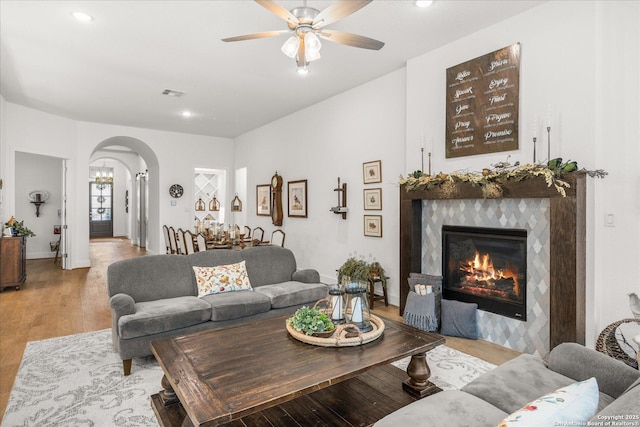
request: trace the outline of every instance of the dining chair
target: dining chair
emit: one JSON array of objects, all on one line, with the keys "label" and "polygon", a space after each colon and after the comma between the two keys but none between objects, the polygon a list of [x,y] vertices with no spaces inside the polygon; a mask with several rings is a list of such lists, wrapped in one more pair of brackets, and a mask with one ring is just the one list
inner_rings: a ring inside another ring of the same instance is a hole
[{"label": "dining chair", "polygon": [[196,252],[194,242],[194,237],[193,233],[189,230],[187,230],[183,232],[183,239],[185,251],[184,251],[186,255],[195,253]]},{"label": "dining chair", "polygon": [[179,228],[176,233],[177,249],[177,254],[181,254],[181,255],[185,254],[184,239],[184,234],[183,229]]},{"label": "dining chair", "polygon": [[163,225],[163,232],[165,243],[166,248],[166,252],[164,253],[168,254],[172,253],[171,248],[169,233],[169,228],[165,225]]},{"label": "dining chair", "polygon": [[173,254],[177,254],[178,252],[178,247],[176,235],[176,232],[172,226],[171,225],[168,229],[169,233],[170,245],[170,253]]},{"label": "dining chair", "polygon": [[206,241],[205,237],[203,233],[199,233],[196,235],[197,245],[197,251],[206,251],[207,249],[206,245]]},{"label": "dining chair", "polygon": [[261,227],[257,227],[253,229],[252,237],[253,235],[253,240],[257,240],[260,242],[264,241],[263,240],[264,235],[264,231]]},{"label": "dining chair", "polygon": [[244,228],[245,240],[250,240],[251,238],[251,228],[245,225]]},{"label": "dining chair", "polygon": [[272,233],[270,242],[272,245],[284,247],[285,236],[285,232],[280,229],[275,229]]}]

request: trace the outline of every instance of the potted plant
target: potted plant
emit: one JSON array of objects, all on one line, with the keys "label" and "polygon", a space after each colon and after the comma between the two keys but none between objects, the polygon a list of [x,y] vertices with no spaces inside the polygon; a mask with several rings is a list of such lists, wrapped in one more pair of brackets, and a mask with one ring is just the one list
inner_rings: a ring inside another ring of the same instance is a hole
[{"label": "potted plant", "polygon": [[25,226],[24,225],[24,221],[18,221],[12,216],[4,225],[4,226],[13,230],[12,235],[17,236],[32,237],[36,237],[35,233]]},{"label": "potted plant", "polygon": [[353,281],[367,281],[371,278],[379,277],[383,284],[386,284],[386,277],[384,269],[379,262],[375,261],[369,263],[362,259],[358,259],[352,256],[348,258],[338,270],[338,283],[342,282],[343,277],[347,277]]},{"label": "potted plant", "polygon": [[305,333],[307,335],[313,335],[322,336],[326,333],[332,333],[334,329],[334,325],[330,318],[323,312],[316,308],[310,308],[306,306],[303,306],[295,312],[293,316],[288,319],[292,328],[297,331]]}]

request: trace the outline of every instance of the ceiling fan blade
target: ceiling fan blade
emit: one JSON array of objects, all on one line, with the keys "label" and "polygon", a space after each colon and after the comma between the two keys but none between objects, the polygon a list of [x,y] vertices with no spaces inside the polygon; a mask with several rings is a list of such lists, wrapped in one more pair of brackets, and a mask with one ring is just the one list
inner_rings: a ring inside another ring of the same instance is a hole
[{"label": "ceiling fan blade", "polygon": [[284,20],[288,22],[292,22],[296,25],[300,24],[298,18],[294,16],[291,12],[279,4],[274,1],[270,0],[254,0],[259,4],[271,12]]},{"label": "ceiling fan blade", "polygon": [[315,18],[312,24],[313,29],[317,29],[323,27],[344,18],[360,9],[370,3],[373,0],[339,0],[320,12]]},{"label": "ceiling fan blade", "polygon": [[262,38],[278,36],[285,34],[290,33],[290,30],[282,30],[278,31],[271,31],[249,34],[221,39],[226,42],[231,42],[248,40]]},{"label": "ceiling fan blade", "polygon": [[299,68],[300,67],[304,67],[308,64],[306,60],[305,47],[304,37],[299,37],[300,40],[297,53],[296,56],[296,62]]},{"label": "ceiling fan blade", "polygon": [[316,33],[321,38],[338,43],[354,47],[375,50],[379,50],[383,47],[385,43],[374,39],[363,36],[345,32],[332,30],[323,30]]}]

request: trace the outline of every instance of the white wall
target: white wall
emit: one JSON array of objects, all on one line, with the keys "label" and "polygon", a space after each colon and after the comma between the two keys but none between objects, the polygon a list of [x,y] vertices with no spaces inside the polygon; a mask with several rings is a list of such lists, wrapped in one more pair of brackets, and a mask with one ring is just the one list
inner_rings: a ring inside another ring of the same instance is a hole
[{"label": "white wall", "polygon": [[[147,248],[151,253],[164,253],[164,244],[161,234],[161,226],[165,223],[184,228],[193,226],[193,215],[190,197],[179,199],[176,207],[171,206],[168,189],[172,183],[180,183],[185,189],[185,194],[193,194],[193,171],[194,167],[226,169],[229,177],[233,166],[233,143],[231,139],[210,137],[92,123],[79,122],[4,101],[3,106],[5,124],[3,128],[4,136],[2,143],[2,172],[5,183],[3,194],[3,222],[15,213],[15,152],[24,152],[68,159],[68,181],[67,196],[69,235],[72,250],[70,258],[71,268],[89,267],[89,230],[87,210],[88,202],[88,167],[92,153],[102,142],[114,137],[129,138],[136,141],[158,160],[150,171],[153,175],[149,182],[150,202],[149,244]],[[227,184],[228,194],[232,192],[233,179],[229,179]]]},{"label": "white wall", "polygon": [[[611,174],[603,181],[588,180],[587,271],[587,344],[593,345],[598,333],[608,324],[630,315],[627,293],[640,290],[640,281],[628,279],[640,275],[640,250],[637,238],[630,241],[628,236],[639,236],[640,230],[638,163],[639,155],[638,109],[639,41],[639,2],[618,2],[549,2],[501,23],[412,60],[407,63],[407,171],[419,169],[420,133],[424,132],[427,139],[434,138],[433,171],[478,170],[511,156],[510,162],[532,163],[532,126],[535,116],[546,122],[548,104],[552,105],[551,156],[574,160],[587,169],[606,169]],[[451,159],[445,159],[445,72],[447,68],[516,42],[521,42],[520,130],[520,149],[516,151]],[[616,227],[604,227],[605,212],[615,214]],[[541,147],[546,156],[546,134]]]},{"label": "white wall", "polygon": [[[16,152],[16,162],[15,187],[16,191],[15,216],[17,220],[24,221],[24,225],[34,232],[36,236],[27,238],[26,253],[27,259],[55,257],[55,252],[50,251],[50,242],[57,242],[60,236],[53,233],[54,225],[60,225],[61,218],[58,213],[61,206],[62,168],[62,160],[58,158],[27,153]],[[40,207],[40,214],[37,218],[35,205],[28,200],[28,194],[35,190],[43,190],[49,193],[49,198]]]},{"label": "white wall", "polygon": [[[604,181],[589,180],[587,208],[587,293],[587,344],[592,345],[597,335],[606,325],[629,315],[627,292],[639,292],[640,254],[638,239],[628,239],[640,235],[640,206],[638,98],[640,2],[576,2],[554,1],[545,4],[407,62],[406,73],[399,71],[296,113],[237,138],[236,167],[248,166],[248,221],[272,230],[269,218],[255,216],[255,184],[267,184],[276,169],[286,180],[309,179],[309,219],[285,218],[286,246],[293,249],[301,266],[318,268],[325,279],[335,277],[335,271],[350,252],[375,255],[389,271],[391,302],[398,303],[398,176],[420,169],[421,134],[425,139],[426,152],[432,147],[432,171],[478,170],[507,159],[529,163],[533,160],[532,131],[534,117],[538,116],[539,136],[550,104],[552,109],[551,156],[574,160],[587,169],[605,168],[611,173]],[[445,89],[447,68],[509,45],[521,42],[520,131],[520,149],[515,151],[445,160]],[[362,162],[382,159],[384,239],[362,237]],[[349,219],[345,222],[327,209],[336,204],[335,189],[338,175],[349,185]],[[616,227],[604,227],[604,211],[615,214]],[[538,153],[546,151],[546,145],[538,145]]]},{"label": "white wall", "polygon": [[[236,169],[247,167],[246,210],[247,224],[252,228],[259,226],[265,229],[265,238],[269,238],[276,227],[271,224],[270,217],[256,216],[256,185],[268,184],[276,169],[284,180],[283,204],[284,214],[283,229],[286,233],[285,245],[295,253],[299,268],[316,268],[326,282],[335,282],[336,270],[354,250],[367,258],[370,254],[382,263],[390,277],[389,288],[392,301],[398,302],[399,247],[398,176],[404,172],[405,69],[395,72],[274,122],[236,139]],[[383,211],[367,211],[366,213],[383,215],[383,238],[367,237],[363,236],[363,162],[382,160],[382,184],[367,184],[367,188],[382,187]],[[286,182],[307,179],[308,197],[308,218],[287,218]],[[336,187],[338,178],[347,183],[349,212],[346,220],[328,210],[337,203]]]}]

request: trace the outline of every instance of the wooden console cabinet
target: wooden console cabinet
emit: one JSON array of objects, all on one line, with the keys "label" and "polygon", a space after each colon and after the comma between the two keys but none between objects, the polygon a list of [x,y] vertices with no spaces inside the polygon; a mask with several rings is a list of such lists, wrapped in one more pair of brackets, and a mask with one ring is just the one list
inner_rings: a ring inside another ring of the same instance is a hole
[{"label": "wooden console cabinet", "polygon": [[5,288],[14,286],[18,291],[26,278],[26,237],[0,237],[0,290]]}]

